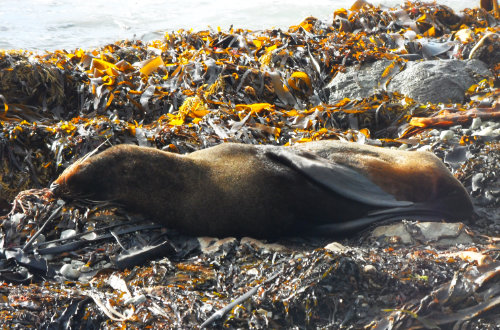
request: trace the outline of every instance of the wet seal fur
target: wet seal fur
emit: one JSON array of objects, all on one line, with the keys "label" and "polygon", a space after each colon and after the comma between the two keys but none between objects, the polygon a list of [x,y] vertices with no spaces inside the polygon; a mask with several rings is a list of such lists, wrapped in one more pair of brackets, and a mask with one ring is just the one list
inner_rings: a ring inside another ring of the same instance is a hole
[{"label": "wet seal fur", "polygon": [[270,237],[299,234],[327,235],[357,230],[377,221],[397,219],[462,220],[470,217],[473,210],[471,201],[463,186],[452,175],[437,157],[427,152],[409,152],[335,141],[321,141],[286,147],[226,143],[185,155],[181,155],[133,145],[119,145],[77,162],[65,170],[51,187],[56,196],[85,198],[93,200],[111,201],[122,205],[129,210],[143,214],[168,227],[193,235]]}]

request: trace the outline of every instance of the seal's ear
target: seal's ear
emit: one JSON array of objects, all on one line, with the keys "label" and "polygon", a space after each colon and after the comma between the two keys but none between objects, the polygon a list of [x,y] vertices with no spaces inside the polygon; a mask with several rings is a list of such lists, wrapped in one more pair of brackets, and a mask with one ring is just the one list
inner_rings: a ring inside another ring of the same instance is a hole
[{"label": "seal's ear", "polygon": [[381,188],[364,175],[348,167],[320,157],[312,153],[304,152],[295,152],[274,148],[266,151],[265,155],[272,160],[278,162],[291,168],[302,174],[312,182],[346,198],[368,205],[382,208],[393,207],[404,207],[413,205],[412,201],[397,201],[393,195],[388,193]]}]

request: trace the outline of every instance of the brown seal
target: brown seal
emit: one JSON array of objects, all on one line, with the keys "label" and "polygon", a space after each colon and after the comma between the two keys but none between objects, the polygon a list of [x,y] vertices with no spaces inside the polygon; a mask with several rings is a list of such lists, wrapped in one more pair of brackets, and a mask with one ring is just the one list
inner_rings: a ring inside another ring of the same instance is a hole
[{"label": "brown seal", "polygon": [[116,202],[128,209],[146,215],[168,227],[193,235],[220,236],[229,235],[263,237],[301,233],[305,230],[317,234],[328,234],[358,229],[376,221],[391,219],[440,219],[461,220],[469,217],[472,212],[472,204],[464,188],[435,156],[426,152],[407,152],[334,141],[322,141],[290,147],[261,146],[227,143],[185,155],[180,155],[149,148],[126,145],[115,146],[101,153],[79,161],[65,170],[52,186],[55,195],[66,197],[76,197]]}]

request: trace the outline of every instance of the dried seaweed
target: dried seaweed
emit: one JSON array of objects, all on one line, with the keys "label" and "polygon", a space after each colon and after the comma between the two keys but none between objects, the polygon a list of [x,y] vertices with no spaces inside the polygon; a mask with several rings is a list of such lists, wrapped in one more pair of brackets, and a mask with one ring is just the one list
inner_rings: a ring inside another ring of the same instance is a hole
[{"label": "dried seaweed", "polygon": [[[121,41],[91,50],[60,50],[52,52],[0,51],[0,216],[2,232],[0,266],[0,319],[11,327],[79,327],[92,328],[197,327],[210,320],[212,326],[236,328],[327,327],[375,327],[396,329],[441,326],[492,328],[498,323],[498,236],[500,232],[498,208],[498,137],[491,126],[469,130],[478,119],[496,121],[498,116],[498,9],[485,6],[457,14],[444,5],[407,1],[400,8],[383,9],[358,0],[349,10],[337,9],[329,23],[310,17],[286,30],[251,31],[242,29],[168,32],[161,41]],[[323,249],[327,241],[287,240],[279,249],[273,244],[259,246],[244,240],[228,239],[206,252],[197,239],[168,231],[124,211],[118,206],[76,200],[62,206],[46,188],[64,168],[91,151],[121,143],[131,143],[184,153],[229,141],[257,144],[291,144],[322,139],[337,139],[390,147],[431,150],[445,161],[473,196],[478,218],[465,229],[474,239],[473,245],[442,248],[437,244],[404,246],[394,237],[376,240],[363,233],[342,241],[346,249],[335,252]],[[478,58],[487,64],[494,77],[470,87],[463,104],[424,104],[386,89],[391,80],[410,60]],[[379,80],[379,89],[371,95],[329,103],[329,84],[339,71],[382,59],[390,60]],[[472,259],[464,257],[466,251],[477,255]]]}]

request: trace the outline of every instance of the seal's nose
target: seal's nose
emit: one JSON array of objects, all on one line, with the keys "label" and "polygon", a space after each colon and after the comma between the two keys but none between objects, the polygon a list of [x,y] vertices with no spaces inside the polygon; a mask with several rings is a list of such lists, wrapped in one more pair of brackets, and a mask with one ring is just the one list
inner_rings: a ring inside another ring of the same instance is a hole
[{"label": "seal's nose", "polygon": [[50,185],[49,189],[53,192],[51,193],[57,194],[59,190],[60,185],[58,183],[54,182]]}]

